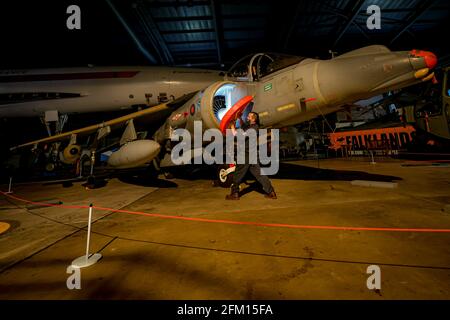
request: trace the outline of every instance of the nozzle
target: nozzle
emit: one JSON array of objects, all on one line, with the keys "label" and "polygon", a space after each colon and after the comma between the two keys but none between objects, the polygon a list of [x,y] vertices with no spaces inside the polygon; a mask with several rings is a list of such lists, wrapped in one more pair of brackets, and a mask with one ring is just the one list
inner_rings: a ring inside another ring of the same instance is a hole
[{"label": "nozzle", "polygon": [[435,54],[429,51],[417,50],[416,51],[415,49],[410,51],[410,54],[415,57],[420,57],[424,58],[425,63],[427,67],[427,68],[431,69],[435,67],[437,64],[437,58]]}]

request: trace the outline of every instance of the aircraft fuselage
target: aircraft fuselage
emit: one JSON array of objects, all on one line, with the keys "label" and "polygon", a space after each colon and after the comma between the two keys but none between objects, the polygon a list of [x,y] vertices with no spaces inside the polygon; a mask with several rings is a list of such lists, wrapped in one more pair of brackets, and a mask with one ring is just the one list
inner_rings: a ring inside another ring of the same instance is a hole
[{"label": "aircraft fuselage", "polygon": [[348,104],[386,92],[398,89],[429,80],[434,76],[432,70],[437,60],[433,53],[422,51],[405,51],[393,52],[383,46],[371,46],[352,51],[330,60],[322,60],[297,57],[298,61],[290,57],[284,57],[278,61],[275,55],[258,54],[244,61],[245,68],[236,67],[234,72],[229,72],[228,80],[215,82],[200,92],[168,118],[165,124],[155,135],[159,142],[169,138],[161,132],[169,132],[164,127],[193,129],[193,123],[197,120],[203,121],[204,129],[219,128],[223,115],[238,101],[246,96],[253,96],[254,104],[251,110],[259,113],[261,125],[265,127],[278,128],[298,124],[336,111]]},{"label": "aircraft fuselage", "polygon": [[61,114],[85,113],[121,110],[155,105],[173,100],[185,94],[196,91],[224,77],[219,75],[219,71],[198,69],[161,67],[95,67],[91,68],[80,68],[37,70],[0,71],[0,118],[9,117],[23,117],[42,116],[45,111],[57,110]]}]

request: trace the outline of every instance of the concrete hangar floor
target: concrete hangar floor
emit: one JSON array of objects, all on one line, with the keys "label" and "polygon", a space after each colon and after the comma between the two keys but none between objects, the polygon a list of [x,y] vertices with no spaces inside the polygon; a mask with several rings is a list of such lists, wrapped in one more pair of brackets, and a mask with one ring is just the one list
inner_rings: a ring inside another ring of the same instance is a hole
[{"label": "concrete hangar floor", "polygon": [[[335,160],[283,162],[280,172],[272,180],[278,195],[278,200],[265,199],[258,191],[247,192],[239,201],[225,201],[224,197],[228,190],[212,187],[209,179],[176,179],[154,186],[112,179],[102,188],[87,191],[79,182],[66,189],[59,184],[41,185],[26,184],[14,186],[12,194],[0,196],[0,220],[10,228],[0,235],[0,299],[409,299],[450,299],[450,167],[441,165],[407,165],[406,161],[386,160],[371,164],[367,159]],[[74,259],[85,254],[88,209],[76,207],[90,205],[120,210],[94,209],[90,252],[99,252],[104,257],[97,263],[81,270],[81,290],[69,290],[67,268]],[[379,267],[381,290],[369,289],[367,268],[373,264]],[[392,189],[351,184],[355,180],[394,182]],[[48,208],[35,202],[54,204]],[[61,201],[65,207],[57,206]]]}]

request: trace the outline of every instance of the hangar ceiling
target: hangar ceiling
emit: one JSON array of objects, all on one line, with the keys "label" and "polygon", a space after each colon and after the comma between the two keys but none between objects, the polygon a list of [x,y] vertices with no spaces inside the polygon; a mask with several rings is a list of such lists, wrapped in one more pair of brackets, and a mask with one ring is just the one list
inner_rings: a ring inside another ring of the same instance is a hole
[{"label": "hangar ceiling", "polygon": [[[57,4],[44,1],[34,4],[25,13],[19,0],[5,10],[1,30],[4,43],[12,43],[2,53],[3,57],[0,62],[2,67],[26,67],[63,66],[93,64],[154,64],[216,68],[227,68],[243,55],[260,51],[270,51],[325,58],[331,57],[330,50],[339,54],[369,44],[383,44],[394,50],[426,49],[437,53],[442,64],[448,65],[450,52],[448,41],[440,35],[449,29],[450,3],[445,0],[390,1],[386,0],[335,0],[283,2],[271,0],[133,0],[101,0],[97,1],[62,1]],[[82,30],[66,30],[63,26],[67,17],[64,9],[71,4],[78,4],[82,11]],[[381,30],[369,30],[366,26],[368,6],[374,4],[381,8]]]}]

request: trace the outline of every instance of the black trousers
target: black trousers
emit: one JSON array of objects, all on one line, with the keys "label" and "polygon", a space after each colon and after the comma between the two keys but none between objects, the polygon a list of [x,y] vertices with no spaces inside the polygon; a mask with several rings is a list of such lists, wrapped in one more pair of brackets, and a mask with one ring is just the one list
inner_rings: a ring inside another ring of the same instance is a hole
[{"label": "black trousers", "polygon": [[266,175],[261,175],[261,169],[259,164],[237,164],[233,177],[233,183],[231,189],[231,193],[239,193],[239,186],[242,182],[247,172],[250,171],[250,172],[262,186],[264,191],[268,194],[274,191],[273,187],[269,179]]}]

